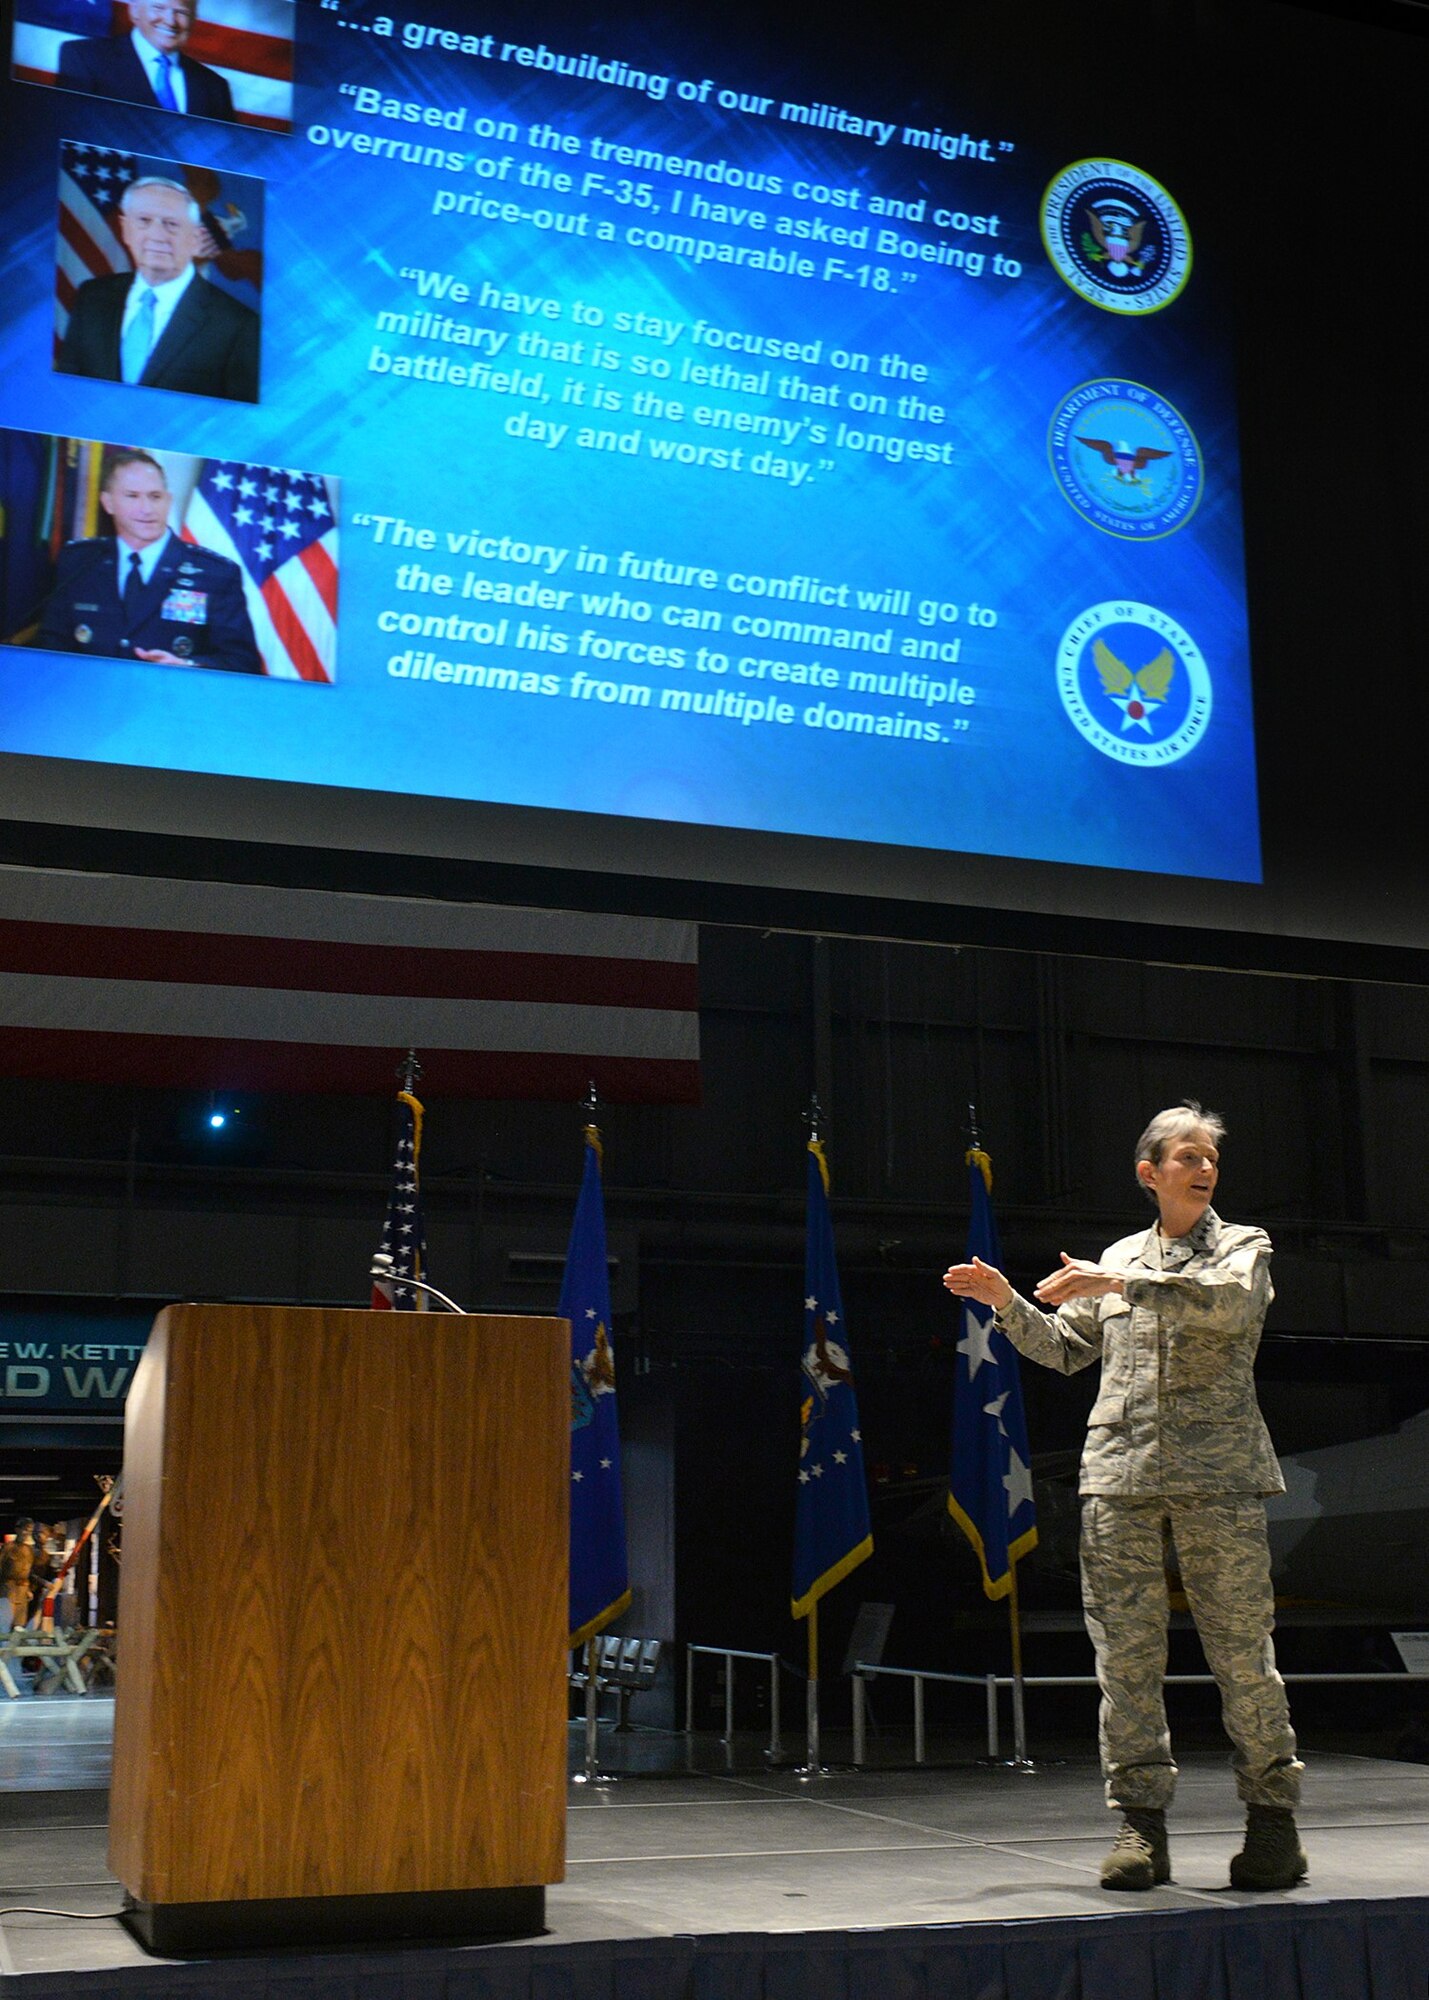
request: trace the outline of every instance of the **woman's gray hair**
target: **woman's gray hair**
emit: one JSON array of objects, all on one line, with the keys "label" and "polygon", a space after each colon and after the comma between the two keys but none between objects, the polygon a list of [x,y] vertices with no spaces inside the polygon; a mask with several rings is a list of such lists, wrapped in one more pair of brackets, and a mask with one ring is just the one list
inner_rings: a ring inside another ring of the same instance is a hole
[{"label": "woman's gray hair", "polygon": [[[1198,1131],[1207,1132],[1218,1147],[1225,1136],[1225,1125],[1218,1114],[1204,1110],[1197,1100],[1187,1099],[1180,1104],[1160,1111],[1151,1119],[1137,1143],[1134,1159],[1134,1171],[1143,1159],[1156,1166],[1161,1163],[1169,1147],[1181,1138]],[[1138,1184],[1153,1202],[1155,1193],[1146,1187],[1137,1174]]]}]

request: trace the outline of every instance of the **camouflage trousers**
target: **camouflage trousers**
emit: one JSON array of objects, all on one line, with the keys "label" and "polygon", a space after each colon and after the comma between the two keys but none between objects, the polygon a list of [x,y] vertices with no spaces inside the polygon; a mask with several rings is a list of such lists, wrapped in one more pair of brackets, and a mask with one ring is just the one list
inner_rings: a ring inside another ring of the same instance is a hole
[{"label": "camouflage trousers", "polygon": [[1172,1800],[1176,1776],[1164,1703],[1169,1601],[1165,1559],[1169,1534],[1208,1664],[1220,1689],[1223,1723],[1233,1745],[1237,1791],[1245,1803],[1292,1808],[1298,1802],[1301,1774],[1283,1680],[1276,1670],[1272,1643],[1273,1601],[1264,1505],[1253,1498],[1144,1499],[1089,1495],[1082,1499],[1081,1563],[1083,1604],[1101,1691],[1099,1741],[1108,1804],[1114,1809],[1164,1807]]}]

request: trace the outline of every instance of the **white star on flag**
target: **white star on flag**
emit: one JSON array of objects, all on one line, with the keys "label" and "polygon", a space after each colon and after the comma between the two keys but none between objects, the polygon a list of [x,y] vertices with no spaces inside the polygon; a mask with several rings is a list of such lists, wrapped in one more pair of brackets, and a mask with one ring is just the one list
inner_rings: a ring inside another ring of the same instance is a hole
[{"label": "white star on flag", "polygon": [[993,1417],[997,1422],[999,1430],[1006,1434],[1004,1425],[1002,1421],[1002,1411],[1008,1397],[1009,1391],[1004,1390],[994,1401],[984,1406],[984,1413]]},{"label": "white star on flag", "polygon": [[1002,1482],[1008,1494],[1008,1511],[1010,1516],[1025,1502],[1032,1502],[1033,1489],[1030,1467],[1022,1462],[1015,1449],[1009,1447],[1009,1469]]},{"label": "white star on flag", "polygon": [[817,1299],[813,1296],[808,1296],[805,1300],[805,1310],[810,1311],[816,1310],[817,1305]]},{"label": "white star on flag", "polygon": [[984,1322],[969,1310],[965,1310],[965,1336],[958,1343],[958,1352],[967,1356],[969,1376],[974,1378],[983,1362],[995,1365],[995,1358],[991,1349],[993,1323],[990,1319]]}]

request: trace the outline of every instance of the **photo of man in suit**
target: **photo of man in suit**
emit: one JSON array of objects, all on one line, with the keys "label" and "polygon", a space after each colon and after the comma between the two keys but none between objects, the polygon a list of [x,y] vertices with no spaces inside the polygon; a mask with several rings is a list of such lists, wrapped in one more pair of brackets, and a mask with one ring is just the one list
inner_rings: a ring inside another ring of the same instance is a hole
[{"label": "photo of man in suit", "polygon": [[60,47],[57,86],[166,109],[186,115],[233,121],[235,113],[228,81],[219,73],[185,54],[197,9],[197,0],[129,0],[130,34],[124,37],[85,37],[68,40]]},{"label": "photo of man in suit", "polygon": [[135,270],[89,279],[77,291],[56,366],[66,373],[250,402],[258,401],[259,316],[201,275],[193,263],[204,237],[201,209],[180,181],[147,175],[131,182],[120,200],[118,233]]},{"label": "photo of man in suit", "polygon": [[150,453],[121,448],[106,455],[99,501],[115,532],[69,542],[60,552],[54,588],[46,602],[34,644],[54,650],[245,673],[265,672],[245,601],[241,571],[234,561],[176,537],[169,525],[172,497],[163,468]]}]

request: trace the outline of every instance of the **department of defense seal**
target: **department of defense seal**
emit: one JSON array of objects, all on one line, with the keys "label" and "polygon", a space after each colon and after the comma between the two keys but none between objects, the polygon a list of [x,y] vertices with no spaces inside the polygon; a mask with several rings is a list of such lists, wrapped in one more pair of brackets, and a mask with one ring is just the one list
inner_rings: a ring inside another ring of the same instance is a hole
[{"label": "department of defense seal", "polygon": [[1104,532],[1129,540],[1155,540],[1175,532],[1192,516],[1203,492],[1203,463],[1195,437],[1179,410],[1146,386],[1121,378],[1104,378],[1083,383],[1063,397],[1054,410],[1048,433],[1048,453],[1055,479],[1065,498],[1083,518]]},{"label": "department of defense seal", "polygon": [[1180,760],[1198,744],[1208,727],[1212,711],[1212,684],[1205,661],[1195,642],[1178,622],[1153,606],[1130,600],[1110,600],[1089,607],[1069,625],[1057,647],[1056,674],[1063,707],[1078,733],[1097,750],[1118,762],[1155,769]]},{"label": "department of defense seal", "polygon": [[1043,196],[1040,213],[1041,238],[1055,270],[1079,296],[1106,310],[1123,314],[1147,314],[1168,306],[1187,284],[1192,264],[1192,244],[1187,222],[1170,194],[1149,174],[1129,163],[1105,158],[1078,160],[1055,176]]}]

